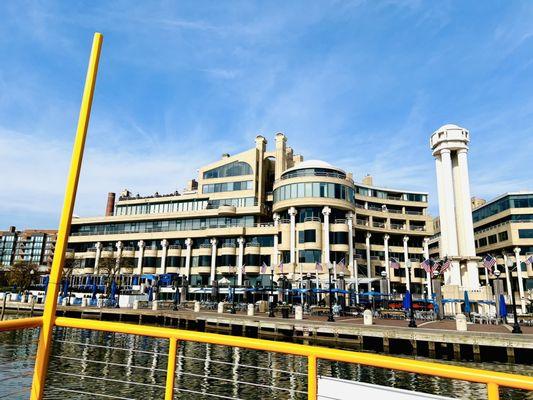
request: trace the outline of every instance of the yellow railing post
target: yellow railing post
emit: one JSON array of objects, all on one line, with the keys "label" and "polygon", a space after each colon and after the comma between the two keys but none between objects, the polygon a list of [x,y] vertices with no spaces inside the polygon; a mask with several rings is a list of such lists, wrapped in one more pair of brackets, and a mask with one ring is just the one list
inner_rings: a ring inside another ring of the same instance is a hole
[{"label": "yellow railing post", "polygon": [[308,358],[308,400],[316,400],[317,398],[318,387],[317,386],[317,357],[314,355],[309,355]]},{"label": "yellow railing post", "polygon": [[165,395],[165,400],[172,400],[174,392],[175,372],[176,361],[177,349],[177,339],[173,337],[170,338],[169,348],[167,368],[166,384]]},{"label": "yellow railing post", "polygon": [[499,400],[500,396],[499,395],[499,387],[496,383],[492,383],[492,382],[487,384],[487,388],[488,400]]},{"label": "yellow railing post", "polygon": [[92,46],[80,111],[79,117],[65,193],[54,257],[49,280],[43,315],[43,320],[36,357],[31,392],[31,400],[42,399],[51,345],[52,334],[57,306],[58,284],[61,278],[63,266],[77,190],[91,108],[96,79],[103,36],[99,33],[95,33]]}]

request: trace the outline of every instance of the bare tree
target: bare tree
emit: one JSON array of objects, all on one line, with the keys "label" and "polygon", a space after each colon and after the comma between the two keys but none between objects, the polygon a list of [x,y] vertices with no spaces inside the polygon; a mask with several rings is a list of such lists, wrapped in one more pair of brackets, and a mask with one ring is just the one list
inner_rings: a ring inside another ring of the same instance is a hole
[{"label": "bare tree", "polygon": [[10,267],[7,273],[7,280],[9,284],[18,287],[22,292],[28,289],[32,282],[33,277],[37,275],[38,271],[38,265],[25,261],[17,261]]},{"label": "bare tree", "polygon": [[109,295],[110,287],[113,282],[120,284],[117,278],[118,278],[121,272],[126,272],[130,273],[134,266],[133,258],[128,258],[122,257],[116,258],[111,256],[109,257],[101,257],[99,261],[98,268],[99,272],[106,277],[106,295]]}]

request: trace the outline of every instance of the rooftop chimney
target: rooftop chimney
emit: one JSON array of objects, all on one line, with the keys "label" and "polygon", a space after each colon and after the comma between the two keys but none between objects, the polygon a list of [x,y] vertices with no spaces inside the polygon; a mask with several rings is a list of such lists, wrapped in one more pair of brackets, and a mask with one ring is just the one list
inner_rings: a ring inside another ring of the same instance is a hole
[{"label": "rooftop chimney", "polygon": [[364,185],[373,186],[373,179],[371,175],[368,174],[363,178],[362,182]]},{"label": "rooftop chimney", "polygon": [[115,197],[116,196],[115,193],[111,192],[108,193],[107,202],[105,216],[112,216],[114,215]]}]

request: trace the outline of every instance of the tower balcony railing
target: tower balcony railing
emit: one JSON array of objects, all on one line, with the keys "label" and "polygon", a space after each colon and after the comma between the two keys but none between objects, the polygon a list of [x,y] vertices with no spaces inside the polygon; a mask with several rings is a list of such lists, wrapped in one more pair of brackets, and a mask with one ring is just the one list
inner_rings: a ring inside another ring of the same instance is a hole
[{"label": "tower balcony railing", "polygon": [[338,173],[334,172],[321,172],[306,170],[302,170],[300,171],[296,171],[285,174],[280,177],[277,181],[276,179],[275,184],[282,180],[290,179],[298,177],[302,177],[313,176],[333,178],[340,179],[347,179],[345,174]]}]

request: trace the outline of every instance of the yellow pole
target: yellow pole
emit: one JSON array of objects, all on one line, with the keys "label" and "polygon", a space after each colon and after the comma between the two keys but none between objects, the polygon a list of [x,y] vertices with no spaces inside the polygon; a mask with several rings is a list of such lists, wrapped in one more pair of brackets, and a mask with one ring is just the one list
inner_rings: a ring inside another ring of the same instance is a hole
[{"label": "yellow pole", "polygon": [[177,338],[170,338],[170,343],[169,348],[167,368],[166,384],[165,395],[165,400],[172,400],[174,396],[175,366],[176,366]]},{"label": "yellow pole", "polygon": [[74,206],[81,167],[92,102],[96,79],[101,48],[103,37],[101,33],[95,33],[92,46],[79,117],[65,193],[54,257],[52,265],[43,315],[43,324],[40,332],[39,343],[37,351],[31,391],[31,400],[42,399],[47,371],[57,304],[57,297],[59,288],[58,284],[61,278],[65,254]]},{"label": "yellow pole", "polygon": [[317,398],[318,389],[317,384],[318,386],[317,377],[317,359],[316,355],[309,355],[308,358],[308,400],[316,400]]},{"label": "yellow pole", "polygon": [[488,400],[499,400],[500,396],[499,395],[499,386],[495,383],[490,382],[487,385]]}]

